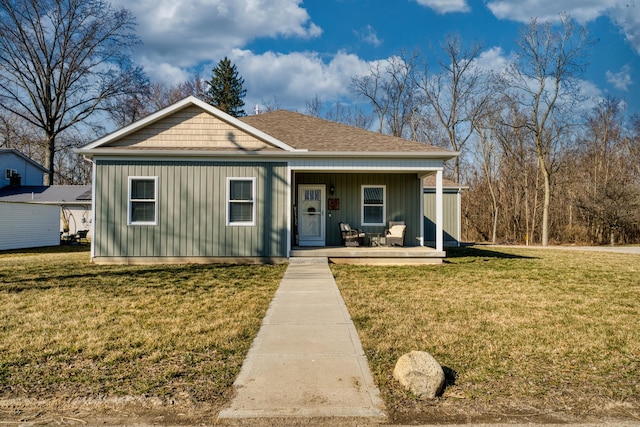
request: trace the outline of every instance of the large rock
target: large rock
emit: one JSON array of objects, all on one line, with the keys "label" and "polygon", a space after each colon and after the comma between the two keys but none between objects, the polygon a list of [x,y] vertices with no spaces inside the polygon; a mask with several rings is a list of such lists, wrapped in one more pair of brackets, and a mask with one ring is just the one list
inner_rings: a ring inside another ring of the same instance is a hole
[{"label": "large rock", "polygon": [[400,357],[396,364],[393,374],[394,378],[399,381],[402,386],[411,391],[419,397],[431,399],[435,398],[437,394],[441,392],[445,383],[445,375],[441,366],[429,353],[421,351],[413,351]]}]

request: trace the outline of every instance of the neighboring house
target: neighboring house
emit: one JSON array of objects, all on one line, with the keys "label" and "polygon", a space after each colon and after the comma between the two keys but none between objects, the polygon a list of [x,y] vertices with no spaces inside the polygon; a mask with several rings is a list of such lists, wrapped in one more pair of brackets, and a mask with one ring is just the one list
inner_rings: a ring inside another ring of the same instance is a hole
[{"label": "neighboring house", "polygon": [[7,250],[60,245],[60,234],[58,228],[60,213],[60,207],[49,205],[37,205],[21,203],[0,202],[0,250]]},{"label": "neighboring house", "polygon": [[[37,206],[21,203],[12,203],[11,200],[0,197],[0,250],[7,250],[58,245],[60,241],[58,226],[60,219],[60,208],[56,206]],[[23,185],[36,186],[42,186],[45,176],[49,171],[17,150],[8,148],[0,148],[0,195],[9,193],[15,190],[21,189]]]},{"label": "neighboring house", "polygon": [[74,235],[81,230],[87,230],[89,237],[92,233],[91,192],[91,185],[61,185],[41,186],[33,186],[7,187],[0,189],[0,202],[7,202],[33,204],[42,204],[58,206],[60,211],[56,216],[59,226],[59,232],[67,232]]},{"label": "neighboring house", "polygon": [[[193,97],[189,97],[92,143],[78,151],[93,161],[93,202],[94,224],[91,254],[93,262],[123,263],[144,262],[275,262],[288,258],[295,247],[334,247],[342,245],[339,223],[344,222],[370,233],[383,233],[390,221],[402,220],[406,223],[405,246],[418,248],[426,241],[435,241],[435,252],[443,255],[443,199],[442,176],[444,162],[457,153],[288,111],[278,111],[236,119]],[[436,185],[436,236],[425,236],[423,192],[423,178],[434,174]]]},{"label": "neighboring house", "polygon": [[[443,181],[443,210],[444,216],[443,220],[444,242],[444,247],[460,246],[461,236],[461,191],[468,188],[445,178]],[[424,204],[425,236],[435,236],[436,210],[436,186],[435,177],[429,176],[424,179]],[[434,240],[426,240],[425,245],[435,245]]]},{"label": "neighboring house", "polygon": [[26,185],[33,186],[43,186],[45,176],[49,171],[47,169],[29,158],[16,149],[6,148],[0,148],[0,189],[13,185],[14,186]]}]

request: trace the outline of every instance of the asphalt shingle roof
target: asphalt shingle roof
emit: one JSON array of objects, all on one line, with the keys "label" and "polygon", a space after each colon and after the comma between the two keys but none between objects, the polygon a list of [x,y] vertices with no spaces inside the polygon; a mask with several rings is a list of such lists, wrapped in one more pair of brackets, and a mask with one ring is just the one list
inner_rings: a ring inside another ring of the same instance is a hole
[{"label": "asphalt shingle roof", "polygon": [[33,186],[7,187],[0,189],[0,201],[9,202],[53,203],[53,204],[90,202],[91,198],[91,185],[54,185],[52,186]]},{"label": "asphalt shingle roof", "polygon": [[293,148],[321,152],[446,152],[447,150],[421,143],[366,130],[298,113],[284,110],[270,112],[239,118],[245,123],[268,134]]}]

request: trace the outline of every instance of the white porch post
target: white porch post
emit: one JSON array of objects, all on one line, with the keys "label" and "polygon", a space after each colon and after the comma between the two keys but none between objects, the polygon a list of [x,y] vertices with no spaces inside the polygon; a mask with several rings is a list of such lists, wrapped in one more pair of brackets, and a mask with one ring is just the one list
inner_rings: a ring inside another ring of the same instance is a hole
[{"label": "white porch post", "polygon": [[436,172],[436,225],[435,223],[436,234],[435,238],[436,242],[436,250],[443,251],[443,170],[441,169]]},{"label": "white porch post", "polygon": [[425,240],[424,220],[425,216],[425,211],[424,207],[425,203],[424,199],[425,195],[424,188],[424,180],[423,176],[419,175],[418,174],[418,178],[420,182],[419,189],[420,193],[419,194],[419,209],[420,213],[419,216],[420,220],[419,235],[418,239],[419,241],[419,246],[423,247]]},{"label": "white porch post", "polygon": [[287,193],[286,200],[286,210],[287,234],[286,253],[286,257],[289,258],[291,257],[292,243],[292,227],[293,223],[292,216],[292,208],[293,198],[292,191],[294,191],[292,187],[293,174],[292,169],[290,163],[287,167],[287,176],[286,189]]}]

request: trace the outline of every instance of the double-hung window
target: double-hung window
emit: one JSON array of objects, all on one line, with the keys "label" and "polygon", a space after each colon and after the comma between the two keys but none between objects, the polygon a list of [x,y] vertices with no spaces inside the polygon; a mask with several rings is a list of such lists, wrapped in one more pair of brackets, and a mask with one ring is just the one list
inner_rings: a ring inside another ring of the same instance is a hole
[{"label": "double-hung window", "polygon": [[129,177],[128,215],[129,225],[157,225],[157,187],[158,177]]},{"label": "double-hung window", "polygon": [[386,219],[386,186],[376,185],[363,185],[361,198],[362,202],[362,225],[377,226],[385,225]]},{"label": "double-hung window", "polygon": [[249,178],[227,178],[227,225],[236,226],[236,225],[245,226],[251,226],[255,225],[255,217],[256,205],[255,201],[256,183],[256,177]]}]

